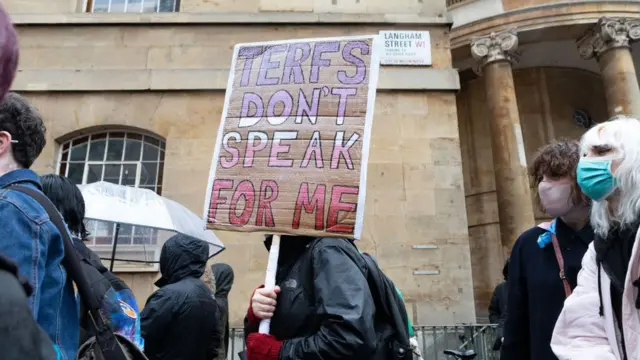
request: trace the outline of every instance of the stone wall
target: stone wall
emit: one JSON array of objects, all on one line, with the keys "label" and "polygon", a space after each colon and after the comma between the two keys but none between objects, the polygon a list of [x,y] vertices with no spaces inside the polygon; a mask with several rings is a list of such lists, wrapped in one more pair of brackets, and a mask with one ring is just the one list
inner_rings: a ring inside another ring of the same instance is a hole
[{"label": "stone wall", "polygon": [[445,14],[445,0],[400,0],[393,2],[382,0],[313,0],[297,1],[275,0],[181,0],[181,11],[186,12],[264,12],[283,11],[329,13],[412,13]]},{"label": "stone wall", "polygon": [[559,1],[553,0],[502,0],[504,9],[505,11],[509,11],[524,8],[555,3]]},{"label": "stone wall", "polygon": [[83,0],[6,0],[2,3],[10,14],[34,13],[47,14],[64,13],[77,12],[82,6]]},{"label": "stone wall", "polygon": [[[457,98],[467,211],[469,223],[469,230],[474,287],[478,315],[485,315],[493,289],[502,279],[502,269],[506,253],[512,249],[503,249],[500,242],[499,221],[496,195],[489,121],[485,97],[485,88],[482,77],[465,83]],[[595,121],[602,121],[607,118],[602,82],[599,76],[583,70],[556,68],[533,68],[513,71],[527,159],[529,163],[539,148],[553,139],[579,139],[585,130],[575,124],[572,117],[574,109],[586,109]],[[536,216],[540,222],[545,218],[545,214],[538,210]]]},{"label": "stone wall", "polygon": [[[409,312],[416,324],[449,324],[475,321],[459,136],[454,92],[458,87],[457,73],[451,67],[447,25],[295,25],[173,25],[145,26],[106,25],[94,26],[19,26],[22,59],[15,89],[24,93],[39,107],[46,120],[49,144],[34,167],[41,172],[56,171],[56,141],[83,130],[89,131],[112,126],[125,126],[151,131],[167,139],[163,195],[179,201],[198,214],[202,211],[205,190],[216,133],[221,116],[226,77],[234,44],[238,42],[378,33],[379,29],[399,28],[428,29],[432,35],[433,67],[387,67],[381,73],[371,145],[366,208],[362,247],[376,255],[382,267],[394,280],[405,295]],[[227,248],[216,260],[230,263],[236,270],[236,283],[231,294],[231,321],[240,325],[252,289],[263,282],[267,253],[258,234],[217,232]],[[156,274],[129,274],[124,277],[132,285],[141,305],[153,289],[151,283]],[[413,275],[415,270],[436,270],[439,275]],[[414,245],[434,245],[434,249],[413,249]]]},{"label": "stone wall", "polygon": [[[179,12],[188,13],[246,13],[269,12],[301,12],[324,13],[352,13],[371,14],[400,13],[413,14],[417,13],[433,15],[444,15],[446,11],[446,0],[399,0],[392,2],[381,0],[310,0],[298,1],[276,0],[181,0]],[[5,0],[4,4],[11,13],[35,13],[33,14],[82,12],[87,0]]]},{"label": "stone wall", "polygon": [[[135,25],[71,26],[22,26],[18,28],[21,49],[20,70],[14,87],[20,90],[36,91],[53,90],[75,91],[80,90],[200,90],[225,88],[234,44],[242,42],[277,40],[281,39],[368,34],[377,33],[379,27],[366,24],[316,26],[308,24],[294,27],[283,25],[242,25],[238,27],[229,25],[159,25],[151,27]],[[429,68],[386,67],[381,74],[380,87],[387,89],[457,89],[458,79],[456,71],[451,68],[451,55],[448,49],[448,31],[444,26],[432,27],[400,25],[388,25],[382,29],[430,29],[432,33],[433,66]]]}]

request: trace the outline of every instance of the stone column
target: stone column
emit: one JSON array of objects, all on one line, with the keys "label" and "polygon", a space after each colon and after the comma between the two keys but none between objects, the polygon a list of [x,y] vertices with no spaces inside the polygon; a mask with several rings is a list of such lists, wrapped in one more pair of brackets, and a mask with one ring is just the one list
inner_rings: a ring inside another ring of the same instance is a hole
[{"label": "stone column", "polygon": [[614,18],[603,18],[582,37],[577,42],[579,52],[582,58],[586,59],[597,58],[603,79],[609,117],[622,114],[640,116],[640,90],[631,53],[630,42],[640,39],[640,20],[636,19]]},{"label": "stone column", "polygon": [[490,122],[496,189],[500,222],[501,239],[503,246],[510,248],[521,233],[535,225],[535,221],[522,132],[520,122],[512,70],[512,62],[516,60],[516,51],[518,44],[518,39],[514,29],[473,39],[471,45],[471,53],[478,63],[476,71],[480,74],[484,74],[487,102],[490,112]]}]

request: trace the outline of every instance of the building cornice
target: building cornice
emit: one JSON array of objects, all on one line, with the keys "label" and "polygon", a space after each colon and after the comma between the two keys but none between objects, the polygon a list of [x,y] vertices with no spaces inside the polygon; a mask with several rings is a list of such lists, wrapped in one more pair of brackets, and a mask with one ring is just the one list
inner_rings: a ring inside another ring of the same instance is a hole
[{"label": "building cornice", "polygon": [[166,24],[175,25],[208,24],[212,25],[247,24],[257,25],[262,24],[378,24],[401,25],[444,25],[449,26],[453,23],[449,16],[425,16],[417,14],[349,14],[286,12],[266,12],[262,13],[114,13],[75,13],[53,14],[12,14],[12,19],[15,25],[145,25],[162,25]]},{"label": "building cornice", "polygon": [[[517,29],[519,33],[560,26],[583,24],[596,24],[601,17],[624,18],[640,18],[640,1],[588,1],[582,2],[565,2],[520,9],[483,19],[451,29],[451,45],[452,49],[465,47],[470,45],[473,38],[493,33],[498,33],[510,29]],[[545,41],[542,37],[539,41]]]},{"label": "building cornice", "polygon": [[[11,90],[22,92],[81,91],[201,91],[205,90],[224,91],[228,84],[229,69],[136,69],[98,70],[94,69],[74,70],[19,70]],[[455,69],[443,69],[412,67],[389,67],[381,67],[378,85],[378,90],[439,91],[456,91],[460,89],[460,83],[458,73]]]}]

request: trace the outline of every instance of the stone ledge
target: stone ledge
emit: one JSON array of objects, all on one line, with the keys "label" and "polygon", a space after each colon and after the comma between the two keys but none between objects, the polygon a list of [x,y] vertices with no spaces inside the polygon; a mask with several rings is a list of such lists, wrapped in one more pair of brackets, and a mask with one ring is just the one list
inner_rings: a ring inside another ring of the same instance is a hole
[{"label": "stone ledge", "polygon": [[131,13],[77,13],[55,14],[12,14],[12,20],[17,26],[24,25],[112,25],[125,24],[129,25],[142,24],[213,24],[331,24],[391,24],[428,25],[443,25],[450,26],[452,22],[451,16],[423,16],[416,14],[349,14],[282,12],[266,12],[262,13],[143,13],[139,14]]},{"label": "stone ledge", "polygon": [[[225,90],[228,79],[228,69],[194,70],[146,70],[20,70],[12,87],[14,91],[38,92],[55,91],[146,91],[207,90]],[[398,67],[387,67],[381,69],[378,87],[381,90],[433,90],[456,91],[461,88],[457,71],[453,69],[445,69]]]},{"label": "stone ledge", "polygon": [[[499,32],[511,28],[516,28],[521,33],[537,30],[570,25],[585,24],[593,24],[601,17],[621,17],[640,18],[640,1],[618,1],[584,0],[580,2],[559,2],[514,10],[476,21],[453,28],[451,32],[451,46],[452,50],[463,47],[468,47],[473,37],[486,35],[492,32]],[[545,40],[544,36],[549,36],[552,32],[548,32],[542,36],[536,37],[537,42]]]}]

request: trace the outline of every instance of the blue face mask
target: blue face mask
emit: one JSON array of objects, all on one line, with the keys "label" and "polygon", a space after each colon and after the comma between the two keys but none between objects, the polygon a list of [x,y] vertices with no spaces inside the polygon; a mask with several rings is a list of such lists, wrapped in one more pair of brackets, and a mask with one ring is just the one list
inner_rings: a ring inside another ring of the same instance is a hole
[{"label": "blue face mask", "polygon": [[584,194],[593,200],[598,201],[602,200],[612,193],[615,189],[617,185],[616,179],[611,172],[611,167],[612,159],[604,160],[587,160],[583,158],[579,162],[577,169],[577,182]]}]

